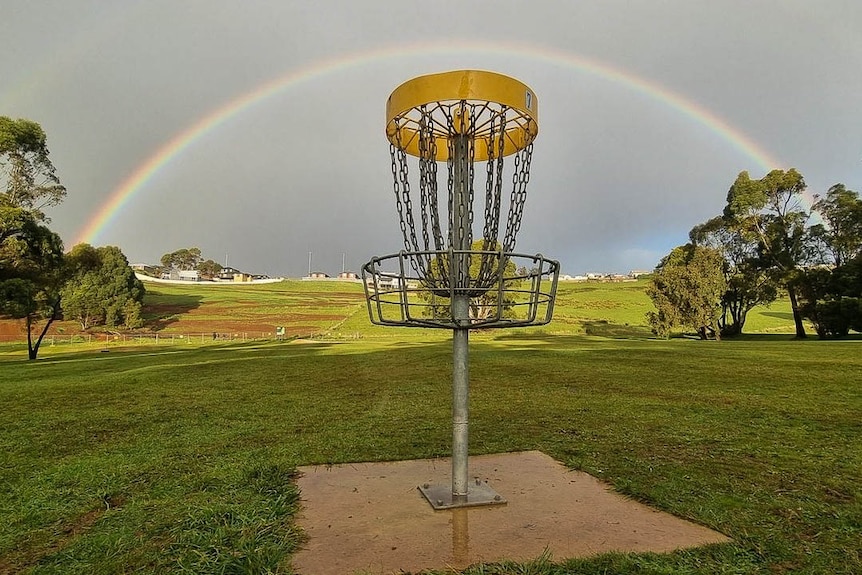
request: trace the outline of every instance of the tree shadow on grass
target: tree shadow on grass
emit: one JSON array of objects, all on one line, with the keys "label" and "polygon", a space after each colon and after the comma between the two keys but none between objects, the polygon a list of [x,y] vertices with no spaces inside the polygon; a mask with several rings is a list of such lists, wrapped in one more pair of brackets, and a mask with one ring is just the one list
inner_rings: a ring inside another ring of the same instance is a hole
[{"label": "tree shadow on grass", "polygon": [[165,294],[161,293],[152,297],[148,297],[143,308],[142,314],[144,321],[144,327],[155,332],[165,329],[169,325],[177,322],[181,319],[182,315],[200,307],[203,298],[199,295],[189,294]]},{"label": "tree shadow on grass", "polygon": [[736,335],[730,338],[724,338],[728,341],[751,341],[760,342],[775,341],[779,342],[798,341],[805,342],[809,341],[814,342],[837,341],[862,341],[862,334],[857,334],[853,333],[840,338],[832,338],[820,339],[815,332],[808,331],[808,337],[802,339],[796,338],[795,334],[790,332],[784,333],[757,333]]},{"label": "tree shadow on grass", "polygon": [[495,341],[515,343],[519,342],[530,343],[539,343],[557,346],[567,346],[598,341],[598,338],[633,340],[653,340],[657,339],[648,327],[614,323],[603,320],[582,322],[584,333],[572,334],[549,333],[541,329],[503,333],[494,337]]},{"label": "tree shadow on grass", "polygon": [[792,312],[765,311],[761,313],[761,315],[778,319],[785,320],[792,322],[794,318]]},{"label": "tree shadow on grass", "polygon": [[590,336],[594,336],[618,339],[650,339],[654,337],[650,329],[645,326],[634,326],[627,324],[618,324],[604,320],[584,322],[585,333]]}]

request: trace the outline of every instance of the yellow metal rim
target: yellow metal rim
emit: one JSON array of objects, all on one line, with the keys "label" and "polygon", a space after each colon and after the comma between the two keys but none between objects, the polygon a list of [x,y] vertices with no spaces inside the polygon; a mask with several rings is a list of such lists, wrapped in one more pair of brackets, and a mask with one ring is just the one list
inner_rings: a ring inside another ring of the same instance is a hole
[{"label": "yellow metal rim", "polygon": [[[493,72],[470,70],[461,70],[421,76],[408,81],[396,88],[389,97],[386,108],[386,133],[390,142],[410,155],[421,156],[419,148],[419,129],[417,124],[409,120],[411,112],[423,106],[438,104],[443,107],[463,102],[483,111],[493,113],[507,108],[507,120],[503,148],[503,156],[512,154],[527,147],[538,135],[538,101],[532,89],[516,79]],[[474,142],[474,156],[476,160],[485,160],[491,155],[491,151],[498,149],[499,141],[477,138]],[[438,134],[436,138],[437,161],[445,161],[448,157],[448,140],[455,134]]]}]

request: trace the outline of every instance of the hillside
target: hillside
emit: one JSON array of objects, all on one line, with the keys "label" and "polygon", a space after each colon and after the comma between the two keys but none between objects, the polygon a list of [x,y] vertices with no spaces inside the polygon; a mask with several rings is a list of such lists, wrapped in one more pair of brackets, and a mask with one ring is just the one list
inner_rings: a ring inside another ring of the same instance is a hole
[{"label": "hillside", "polygon": [[[144,305],[145,327],[135,332],[140,335],[155,334],[166,336],[192,335],[204,338],[267,338],[275,336],[277,327],[283,327],[285,337],[301,337],[326,335],[339,338],[367,337],[409,339],[433,339],[446,331],[387,328],[371,325],[367,313],[362,284],[347,282],[285,281],[273,284],[224,286],[148,284]],[[547,326],[532,329],[551,334],[583,334],[614,337],[642,337],[650,335],[644,315],[653,308],[644,292],[646,280],[626,283],[584,283],[560,282],[553,321]],[[769,307],[758,308],[750,314],[746,327],[747,333],[792,333],[793,326],[788,301],[781,300]],[[0,341],[20,341],[25,337],[22,322],[5,320],[0,322]],[[49,333],[54,336],[71,337],[82,333],[79,325],[72,320],[54,323]],[[104,331],[97,328],[89,333],[96,334]]]}]

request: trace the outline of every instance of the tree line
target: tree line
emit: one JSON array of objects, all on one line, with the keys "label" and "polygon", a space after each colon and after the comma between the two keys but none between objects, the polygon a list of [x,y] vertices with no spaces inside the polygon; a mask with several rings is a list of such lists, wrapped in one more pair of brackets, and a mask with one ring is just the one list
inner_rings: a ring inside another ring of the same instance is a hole
[{"label": "tree line", "polygon": [[[806,338],[805,320],[809,321],[820,338],[845,336],[852,330],[862,333],[862,201],[857,193],[839,183],[834,185],[807,210],[803,206],[804,178],[796,169],[771,171],[761,179],[752,179],[747,172],[741,172],[728,190],[723,213],[691,228],[688,244],[676,247],[659,262],[647,291],[657,310],[648,313],[648,321],[656,335],[667,336],[674,328],[693,329],[704,339],[742,334],[748,312],[756,306],[769,304],[785,293],[790,301],[797,338]],[[819,216],[819,222],[811,224],[814,213]]]},{"label": "tree line", "polygon": [[210,259],[204,260],[200,249],[196,247],[184,248],[164,254],[160,260],[161,267],[160,271],[164,272],[174,270],[198,270],[202,276],[211,278],[218,274],[223,268],[220,264]]},{"label": "tree line", "polygon": [[42,341],[54,321],[62,319],[79,321],[83,329],[98,325],[131,328],[142,326],[141,307],[145,289],[134,274],[121,250],[115,246],[95,247],[81,243],[66,254],[61,237],[49,228],[50,220],[43,210],[60,204],[66,195],[66,188],[62,185],[50,160],[46,134],[37,122],[0,116],[0,317],[24,320],[30,361],[36,359]]}]

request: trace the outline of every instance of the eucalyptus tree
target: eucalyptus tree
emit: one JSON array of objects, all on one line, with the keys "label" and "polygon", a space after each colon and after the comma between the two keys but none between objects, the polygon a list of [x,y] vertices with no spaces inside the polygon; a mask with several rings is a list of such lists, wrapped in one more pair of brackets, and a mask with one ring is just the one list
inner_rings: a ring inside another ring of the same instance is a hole
[{"label": "eucalyptus tree", "polygon": [[732,228],[738,231],[746,241],[756,242],[763,266],[774,270],[787,291],[791,303],[797,338],[806,337],[795,281],[802,267],[810,261],[812,256],[810,238],[807,227],[809,215],[802,207],[802,193],[807,188],[803,177],[796,169],[786,170],[773,170],[759,180],[751,179],[746,171],[741,172],[727,193],[727,201],[724,211],[724,217]]},{"label": "eucalyptus tree", "polygon": [[[0,115],[0,316],[24,319],[28,342],[28,358],[35,360],[42,341],[52,323],[61,317],[61,290],[65,277],[63,246],[61,238],[44,224],[49,220],[43,209],[59,204],[67,194],[55,173],[55,169],[49,158],[46,134],[38,123],[24,119],[15,120]],[[40,331],[37,327],[40,321],[44,321]],[[34,340],[34,329],[39,331]]]},{"label": "eucalyptus tree", "polygon": [[14,120],[5,116],[0,116],[0,207],[15,207],[29,210],[38,221],[49,221],[43,209],[60,203],[66,195],[66,189],[61,185],[49,156],[46,134],[39,124],[30,120],[22,119]]},{"label": "eucalyptus tree", "polygon": [[136,278],[125,256],[117,246],[93,247],[88,244],[77,244],[67,256],[68,278],[62,291],[63,299],[63,311],[65,319],[74,319],[80,322],[82,330],[97,325],[105,325],[109,327],[135,328],[141,325],[141,311],[144,289],[142,282]]},{"label": "eucalyptus tree", "polygon": [[758,249],[758,242],[746,237],[725,216],[717,216],[693,228],[688,235],[692,244],[711,248],[720,252],[724,259],[723,271],[726,281],[727,289],[720,299],[722,311],[719,320],[719,325],[722,335],[731,336],[742,334],[748,312],[756,306],[770,303],[778,297],[778,278],[774,269],[765,265]]},{"label": "eucalyptus tree", "polygon": [[862,253],[862,201],[857,193],[847,189],[843,184],[839,183],[830,187],[825,197],[821,197],[812,207],[820,216],[824,222],[811,227],[811,231],[813,236],[819,243],[829,263],[839,267],[849,262]]},{"label": "eucalyptus tree", "polygon": [[655,334],[666,338],[674,327],[693,328],[704,341],[711,336],[720,341],[719,319],[721,314],[720,300],[728,288],[723,269],[725,264],[724,255],[717,249],[689,243],[675,248],[662,259],[651,278],[646,291],[657,310],[648,313],[647,318]]},{"label": "eucalyptus tree", "polygon": [[193,270],[197,269],[197,267],[203,260],[200,248],[194,247],[189,248],[183,248],[163,255],[160,260],[161,265],[166,269]]},{"label": "eucalyptus tree", "polygon": [[[31,210],[11,207],[0,207],[0,316],[15,319],[24,319],[28,345],[28,359],[36,360],[39,348],[52,323],[61,317],[61,288],[66,278],[62,242],[59,236],[40,222]],[[43,322],[42,327],[34,337],[34,329],[38,328],[39,322]]]},{"label": "eucalyptus tree", "polygon": [[[471,244],[471,251],[485,252],[484,256],[474,255],[470,260],[470,277],[478,277],[483,265],[498,268],[502,265],[502,277],[507,278],[502,286],[497,282],[482,294],[470,299],[468,311],[471,320],[485,320],[497,313],[498,308],[502,307],[504,317],[514,317],[516,302],[511,291],[520,287],[521,281],[515,278],[519,275],[527,276],[526,270],[519,274],[514,262],[508,259],[501,261],[497,252],[500,248],[499,243],[478,239]],[[419,291],[419,297],[428,305],[423,311],[427,317],[450,317],[450,298],[436,295],[432,286],[437,283],[451,271],[449,256],[443,253],[432,260],[428,277],[425,282],[425,290]],[[502,306],[498,305],[502,296]]]}]

